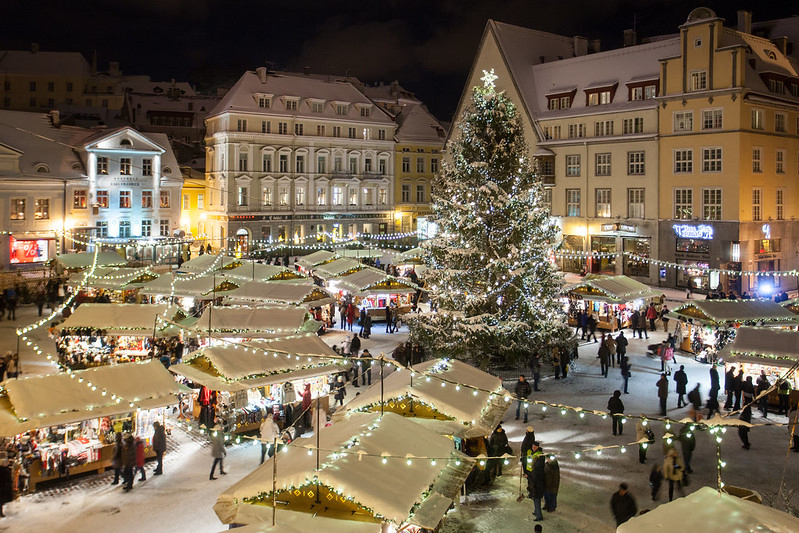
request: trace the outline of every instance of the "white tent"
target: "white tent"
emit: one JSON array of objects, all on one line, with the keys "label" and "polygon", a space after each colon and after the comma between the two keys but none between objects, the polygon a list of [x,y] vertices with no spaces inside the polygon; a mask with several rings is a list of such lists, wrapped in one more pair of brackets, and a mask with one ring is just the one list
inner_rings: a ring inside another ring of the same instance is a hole
[{"label": "white tent", "polygon": [[799,324],[799,316],[771,300],[740,300],[693,300],[677,307],[669,313],[670,317],[678,319],[682,317],[693,319],[705,324],[714,325],[725,325],[729,323],[760,323],[772,325],[794,325]]},{"label": "white tent", "polygon": [[188,277],[164,275],[150,282],[142,284],[139,293],[144,295],[159,296],[191,297],[197,299],[212,299],[214,295],[218,297],[223,295],[228,291],[237,288],[242,282],[236,279],[231,279],[221,274],[214,275],[207,274],[199,277]]},{"label": "white tent", "polygon": [[322,265],[315,269],[315,273],[322,278],[327,279],[337,276],[339,276],[358,271],[367,267],[356,260],[349,258],[341,258]]},{"label": "white tent", "polygon": [[[384,410],[398,413],[408,417],[453,419],[461,425],[459,436],[473,437],[489,435],[501,420],[511,403],[505,399],[508,394],[503,387],[500,379],[460,361],[436,359],[413,366],[414,374],[405,370],[392,373],[383,380]],[[381,388],[374,385],[346,404],[346,416],[358,411],[380,411]],[[344,418],[345,414],[339,413],[336,418]],[[433,376],[439,376],[447,381],[437,379]],[[411,410],[411,403],[416,406]]]},{"label": "white tent", "polygon": [[175,313],[166,305],[124,304],[110,303],[84,303],[79,306],[65,321],[56,326],[56,332],[66,329],[82,328],[99,329],[104,330],[108,336],[152,336],[154,329],[157,335],[162,336],[165,329],[164,322],[160,319],[172,320]]},{"label": "white tent", "polygon": [[226,294],[226,300],[235,303],[248,302],[275,303],[293,305],[303,304],[317,306],[324,305],[335,301],[333,295],[324,288],[314,285],[304,284],[251,281],[245,283],[238,288]]},{"label": "white tent", "polygon": [[379,269],[368,267],[357,272],[350,274],[333,278],[329,282],[332,286],[338,289],[343,289],[357,296],[366,296],[374,294],[404,294],[413,293],[417,290],[417,286],[409,281],[389,275]]},{"label": "white tent", "polygon": [[313,268],[323,263],[331,261],[337,258],[338,256],[335,252],[324,250],[320,250],[298,258],[298,263],[305,268]]},{"label": "white tent", "polygon": [[83,252],[71,254],[63,254],[55,256],[55,260],[60,262],[66,269],[83,269],[90,268],[93,264],[96,266],[104,266],[125,265],[128,261],[116,252],[106,251],[97,252],[95,261],[95,252]]},{"label": "white tent", "polygon": [[246,261],[242,265],[232,268],[223,271],[226,276],[245,281],[263,281],[295,279],[305,278],[293,268],[281,266],[258,263],[251,261]]},{"label": "white tent", "polygon": [[203,254],[183,263],[179,268],[179,272],[186,272],[195,274],[204,272],[208,273],[228,267],[241,265],[244,261],[228,256],[217,254]]},{"label": "white tent", "polygon": [[799,519],[779,510],[723,493],[709,487],[703,487],[692,494],[661,505],[648,513],[634,517],[617,528],[617,533],[630,533],[664,531],[677,531],[713,533],[747,532],[794,533],[799,531]]},{"label": "white tent", "polygon": [[[397,525],[409,523],[434,530],[458,492],[476,460],[454,449],[451,440],[395,414],[361,413],[320,430],[321,468],[317,472],[315,452],[310,453],[302,447],[316,448],[316,438],[297,439],[283,452],[277,454],[277,498],[287,510],[304,512],[326,518],[339,518],[362,522],[392,522]],[[214,509],[222,523],[247,525],[271,520],[271,497],[273,482],[273,457],[219,496]],[[317,489],[323,505],[315,504]]]},{"label": "white tent", "polygon": [[657,298],[663,296],[663,292],[652,288],[638,281],[622,275],[616,276],[603,276],[587,278],[583,282],[564,288],[564,292],[589,300],[616,303],[630,302],[635,300]]},{"label": "white tent", "polygon": [[198,321],[192,327],[196,332],[205,334],[210,330],[215,336],[255,337],[267,337],[276,334],[286,334],[310,331],[316,332],[320,324],[311,319],[309,312],[301,307],[282,305],[256,307],[222,306],[206,307]]},{"label": "white tent", "polygon": [[91,276],[87,277],[85,272],[78,272],[71,274],[67,283],[71,286],[75,287],[83,285],[89,287],[110,290],[128,290],[136,287],[140,287],[142,284],[150,282],[159,277],[159,275],[149,270],[149,267],[139,268],[96,267]]},{"label": "white tent", "polygon": [[[271,508],[267,508],[269,512],[265,522],[256,523],[235,529],[235,533],[382,533],[383,525],[369,522],[358,522],[347,520],[325,518],[306,513],[278,509],[276,513],[276,525],[272,527]],[[226,529],[222,533],[229,533],[230,530]]]},{"label": "white tent", "polygon": [[146,362],[128,363],[124,365],[104,366],[72,372],[7,380],[3,383],[4,395],[0,400],[0,435],[11,436],[31,429],[75,422],[97,417],[126,413],[137,408],[149,409],[178,403],[177,396],[183,390],[159,361],[150,360]]},{"label": "white tent", "polygon": [[735,339],[719,352],[719,356],[736,355],[751,355],[781,359],[785,359],[792,363],[799,360],[799,332],[792,330],[783,330],[768,328],[759,328],[742,326],[737,329]]}]

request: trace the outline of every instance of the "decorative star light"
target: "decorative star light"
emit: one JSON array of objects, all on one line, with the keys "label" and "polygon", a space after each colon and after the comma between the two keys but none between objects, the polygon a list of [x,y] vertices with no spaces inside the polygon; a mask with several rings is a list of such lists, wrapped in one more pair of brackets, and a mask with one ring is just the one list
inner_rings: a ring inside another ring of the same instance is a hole
[{"label": "decorative star light", "polygon": [[499,77],[494,74],[494,70],[493,68],[489,71],[483,70],[483,76],[481,79],[483,82],[485,88],[493,90],[495,87],[495,80]]}]

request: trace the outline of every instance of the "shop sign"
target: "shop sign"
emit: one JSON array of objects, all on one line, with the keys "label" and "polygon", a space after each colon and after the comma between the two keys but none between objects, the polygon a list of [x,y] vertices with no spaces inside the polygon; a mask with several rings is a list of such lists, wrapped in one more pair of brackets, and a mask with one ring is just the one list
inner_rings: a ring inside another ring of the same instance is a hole
[{"label": "shop sign", "polygon": [[49,241],[47,239],[25,240],[18,240],[10,236],[10,263],[15,264],[45,262],[48,260]]},{"label": "shop sign", "polygon": [[634,233],[637,231],[637,227],[634,225],[619,223],[615,223],[611,224],[604,224],[600,225],[600,230],[603,232],[608,232],[621,231]]},{"label": "shop sign", "polygon": [[637,231],[637,227],[635,225],[623,224],[619,224],[619,229],[620,231],[633,232],[633,233]]},{"label": "shop sign", "polygon": [[762,226],[762,230],[764,237],[764,239],[771,239],[771,229],[770,224],[765,224]]},{"label": "shop sign", "polygon": [[703,225],[674,224],[673,227],[675,233],[679,238],[692,239],[713,240],[714,232],[713,226]]},{"label": "shop sign", "polygon": [[602,232],[611,231],[615,231],[616,229],[616,225],[614,224],[602,224],[600,228]]}]

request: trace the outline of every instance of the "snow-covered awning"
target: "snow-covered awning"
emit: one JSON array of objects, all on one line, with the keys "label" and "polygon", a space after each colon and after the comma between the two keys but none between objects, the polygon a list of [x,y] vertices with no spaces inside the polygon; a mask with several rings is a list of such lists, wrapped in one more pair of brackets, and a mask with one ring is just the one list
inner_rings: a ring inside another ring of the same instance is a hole
[{"label": "snow-covered awning", "polygon": [[311,331],[315,332],[319,328],[319,323],[311,319],[309,312],[301,307],[281,305],[252,307],[246,306],[215,306],[205,308],[200,318],[191,329],[201,333],[211,332],[213,336],[230,337],[266,337],[281,334],[285,335],[302,332]]},{"label": "snow-covered awning", "polygon": [[335,252],[324,250],[320,250],[307,255],[299,257],[297,262],[302,266],[308,268],[314,268],[324,263],[329,262],[337,258],[338,256]]},{"label": "snow-covered awning", "polygon": [[182,263],[177,272],[184,272],[193,274],[202,273],[209,273],[215,271],[237,267],[245,263],[243,261],[234,257],[217,254],[204,254]]},{"label": "snow-covered awning", "polygon": [[76,422],[93,418],[128,413],[138,408],[149,409],[178,403],[177,395],[185,389],[177,384],[173,377],[159,361],[150,360],[145,362],[133,362],[122,365],[104,366],[72,372],[7,380],[2,383],[3,395],[0,405],[0,436],[11,436],[32,429]]},{"label": "snow-covered awning", "polygon": [[799,323],[799,316],[770,300],[739,300],[696,300],[677,307],[671,311],[669,315],[675,318],[690,318],[711,325],[721,325],[729,323],[765,323],[773,325],[790,325]]},{"label": "snow-covered awning", "polygon": [[688,496],[660,505],[651,511],[632,518],[617,528],[617,533],[635,533],[643,531],[701,531],[705,533],[727,533],[733,531],[759,531],[777,533],[793,533],[799,530],[799,518],[765,505],[742,499],[725,493],[721,493],[710,487],[703,487]]},{"label": "snow-covered awning", "polygon": [[159,277],[157,273],[150,271],[148,267],[138,268],[96,267],[92,275],[87,277],[85,272],[78,272],[71,274],[68,280],[68,285],[75,287],[83,285],[89,287],[110,290],[129,290],[140,286],[145,283],[151,282]]},{"label": "snow-covered awning", "polygon": [[[309,454],[305,447],[316,449],[316,438],[297,438],[285,451],[270,459],[219,496],[213,509],[223,523],[248,524],[263,522],[271,504],[273,480],[273,461],[277,459],[277,498],[286,510],[305,512],[318,517],[377,523],[388,521],[397,525],[412,524],[433,530],[443,517],[448,506],[439,504],[446,498],[452,503],[476,460],[454,449],[451,440],[395,414],[359,413],[319,431],[321,468],[317,471],[315,451]],[[323,505],[316,505],[317,489]]]},{"label": "snow-covered awning", "polygon": [[214,275],[210,274],[194,277],[172,276],[165,274],[154,280],[141,285],[140,294],[147,295],[186,297],[198,299],[212,299],[223,295],[228,291],[238,288],[243,283],[240,279],[230,278],[221,274]]},{"label": "snow-covered awning", "polygon": [[173,320],[178,310],[164,305],[130,304],[108,303],[84,303],[79,306],[66,320],[56,326],[55,330],[58,334],[62,330],[71,330],[77,328],[101,329],[109,336],[140,336],[151,337],[155,331],[157,336],[162,336],[176,334],[164,324],[164,320]]},{"label": "snow-covered awning", "polygon": [[764,363],[763,359],[769,358],[768,364],[772,364],[776,360],[782,360],[788,367],[799,360],[799,331],[749,327],[742,326],[736,330],[736,335],[734,340],[722,349],[719,353],[727,362],[731,362],[733,358],[748,358],[743,362],[753,362]]},{"label": "snow-covered awning", "polygon": [[301,284],[269,282],[251,281],[245,283],[238,288],[227,293],[225,301],[235,302],[233,303],[246,302],[275,303],[294,305],[309,305],[318,306],[327,304],[335,301],[333,295],[324,288],[311,284]]},{"label": "snow-covered awning", "polygon": [[93,264],[96,266],[113,266],[124,265],[128,262],[117,252],[104,251],[97,252],[95,261],[95,252],[83,252],[71,254],[63,254],[55,256],[55,260],[59,262],[67,269],[83,269],[90,268]]},{"label": "snow-covered awning", "polygon": [[625,303],[641,299],[660,298],[664,293],[626,276],[620,275],[618,276],[598,277],[586,280],[581,283],[565,288],[565,292],[571,295],[579,296],[587,300],[604,301],[612,303]]},{"label": "snow-covered awning", "polygon": [[[383,529],[381,524],[370,522],[360,522],[348,520],[326,518],[307,513],[290,511],[279,508],[276,513],[275,526],[272,526],[272,507],[258,506],[250,506],[257,516],[258,522],[235,529],[236,533],[382,533]],[[229,533],[229,529],[225,529],[223,533]]]},{"label": "snow-covered awning", "polygon": [[[456,421],[463,426],[462,431],[464,437],[488,436],[501,420],[510,404],[505,398],[508,394],[503,387],[500,379],[458,360],[435,359],[413,366],[414,376],[407,370],[395,371],[383,380],[384,411],[397,412],[403,416]],[[337,414],[337,418],[345,418],[358,411],[380,411],[381,387],[371,387],[346,404],[346,413]],[[438,375],[446,381],[434,378]],[[432,376],[429,380],[425,373]]]},{"label": "snow-covered awning", "polygon": [[324,279],[328,279],[334,277],[356,272],[366,267],[366,266],[351,258],[340,258],[319,266],[315,269],[315,273]]},{"label": "snow-covered awning", "polygon": [[349,366],[348,362],[340,357],[315,334],[297,336],[268,340],[251,341],[245,346],[230,344],[202,348],[180,364],[171,366],[169,370],[194,382],[214,390],[230,391],[251,389],[271,384],[330,375],[342,371]]},{"label": "snow-covered awning", "polygon": [[345,290],[357,296],[364,296],[376,294],[401,294],[414,293],[418,288],[416,285],[409,281],[389,275],[382,270],[370,267],[366,267],[359,271],[351,274],[338,276],[328,281],[332,287]]},{"label": "snow-covered awning", "polygon": [[299,279],[304,277],[293,268],[281,266],[264,264],[248,261],[241,265],[224,271],[224,274],[229,277],[244,281],[259,281],[263,282],[267,281],[276,280]]}]

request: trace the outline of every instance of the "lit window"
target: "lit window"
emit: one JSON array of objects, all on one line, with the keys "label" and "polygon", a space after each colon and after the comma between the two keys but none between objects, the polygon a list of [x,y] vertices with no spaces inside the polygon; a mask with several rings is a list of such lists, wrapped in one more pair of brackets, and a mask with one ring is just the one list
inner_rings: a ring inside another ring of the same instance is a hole
[{"label": "lit window", "polygon": [[160,190],[160,207],[163,208],[169,208],[170,206],[170,191],[168,190]]},{"label": "lit window", "polygon": [[703,189],[703,220],[722,220],[722,189]]},{"label": "lit window", "polygon": [[97,175],[108,175],[108,157],[97,157]]},{"label": "lit window", "polygon": [[634,218],[641,219],[645,218],[644,213],[644,208],[645,188],[628,188],[628,218]]},{"label": "lit window", "polygon": [[692,198],[693,188],[678,188],[674,190],[675,194],[674,199],[674,219],[686,219],[690,220],[693,216],[693,200]]},{"label": "lit window", "polygon": [[611,153],[599,153],[595,155],[595,176],[611,176]]},{"label": "lit window", "polygon": [[581,193],[580,189],[566,189],[566,216],[573,217],[581,217]]},{"label": "lit window", "polygon": [[49,199],[43,198],[45,199],[35,199],[35,207],[34,220],[45,220],[49,219]]},{"label": "lit window", "polygon": [[153,190],[142,190],[142,208],[147,209],[153,207]]},{"label": "lit window", "polygon": [[97,190],[96,193],[96,203],[99,208],[109,208],[109,190]]},{"label": "lit window", "polygon": [[609,218],[611,215],[611,189],[604,188],[602,189],[596,189],[596,216],[602,218]]},{"label": "lit window", "polygon": [[131,208],[131,200],[132,192],[129,190],[120,190],[119,193],[119,208],[127,209]]},{"label": "lit window", "polygon": [[674,112],[674,119],[673,130],[676,134],[676,132],[691,132],[693,129],[693,112],[689,111],[684,112]]}]

